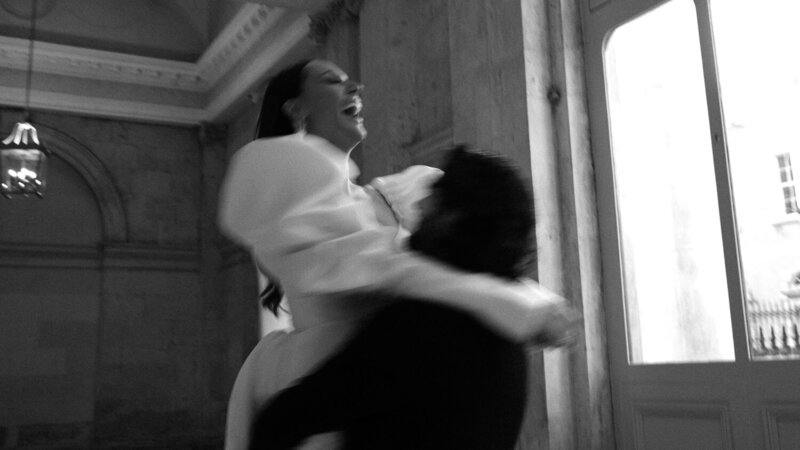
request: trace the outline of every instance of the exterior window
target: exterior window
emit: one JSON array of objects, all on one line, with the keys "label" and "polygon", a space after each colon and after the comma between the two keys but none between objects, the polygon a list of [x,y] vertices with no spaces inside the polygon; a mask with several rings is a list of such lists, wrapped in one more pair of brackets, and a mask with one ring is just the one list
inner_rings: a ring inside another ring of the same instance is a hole
[{"label": "exterior window", "polygon": [[800,213],[800,209],[798,206],[796,188],[792,170],[791,158],[790,154],[786,153],[777,156],[780,175],[781,188],[783,194],[784,210],[787,214],[796,213]]},{"label": "exterior window", "polygon": [[[736,232],[745,300],[751,359],[762,360],[800,358],[800,296],[792,281],[800,269],[800,223],[798,219],[797,182],[792,166],[792,155],[797,163],[798,153],[784,150],[800,148],[796,129],[800,119],[800,57],[800,30],[795,23],[800,14],[800,1],[774,0],[758,4],[745,0],[710,0],[710,6],[726,134],[735,212]],[[765,95],[764,86],[773,94]]]},{"label": "exterior window", "polygon": [[[800,269],[800,209],[798,205],[798,182],[792,166],[800,157],[800,141],[796,128],[800,120],[800,57],[800,29],[795,23],[800,14],[800,0],[772,0],[757,8],[751,0],[670,0],[618,26],[607,39],[603,56],[610,151],[611,188],[615,230],[611,240],[619,249],[619,271],[613,285],[622,296],[629,364],[664,364],[733,361],[744,348],[742,331],[747,330],[749,358],[757,361],[800,358],[800,291],[795,280]],[[706,24],[701,35],[698,22]]]}]

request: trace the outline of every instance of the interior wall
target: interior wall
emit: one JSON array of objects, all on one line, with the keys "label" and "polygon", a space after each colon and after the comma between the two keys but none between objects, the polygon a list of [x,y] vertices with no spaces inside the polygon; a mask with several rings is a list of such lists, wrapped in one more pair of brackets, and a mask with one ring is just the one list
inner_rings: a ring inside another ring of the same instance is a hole
[{"label": "interior wall", "polygon": [[441,161],[437,152],[446,144],[452,142],[453,114],[453,92],[451,88],[450,47],[448,2],[443,0],[399,2],[374,0],[363,2],[359,19],[361,81],[365,84],[363,113],[369,134],[363,145],[362,175],[365,181],[383,175],[400,171],[412,164],[438,165]]},{"label": "interior wall", "polygon": [[[228,373],[232,375],[226,387],[229,395],[239,369],[250,352],[258,341],[259,335],[259,318],[262,313],[257,301],[258,284],[255,267],[249,254],[226,238],[221,236],[220,243],[222,258],[219,267],[219,285],[221,289],[220,297],[227,311],[226,316],[228,320],[223,331],[228,337],[228,343],[226,359]],[[260,108],[260,94],[259,101],[250,104],[226,126],[224,158],[225,166],[233,153],[252,140],[254,135]]]},{"label": "interior wall", "polygon": [[[233,376],[225,363],[228,336],[223,332],[227,313],[215,296],[204,295],[202,275],[210,273],[207,261],[218,261],[213,222],[213,197],[221,163],[205,156],[219,146],[201,138],[198,129],[118,121],[59,114],[34,112],[32,119],[54,152],[45,199],[0,200],[0,331],[0,447],[185,448],[217,447],[221,444],[228,391]],[[7,130],[22,116],[17,110],[0,109],[0,129]]]}]

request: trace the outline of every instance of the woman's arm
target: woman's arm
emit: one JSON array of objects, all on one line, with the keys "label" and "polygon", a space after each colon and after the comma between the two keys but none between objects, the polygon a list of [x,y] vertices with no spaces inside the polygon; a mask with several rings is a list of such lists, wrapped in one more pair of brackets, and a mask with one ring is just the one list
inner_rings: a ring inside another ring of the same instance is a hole
[{"label": "woman's arm", "polygon": [[[445,265],[416,252],[392,250],[387,246],[363,244],[358,252],[345,256],[340,252],[336,242],[326,242],[309,249],[284,256],[279,275],[285,286],[289,284],[300,288],[307,294],[345,293],[367,289],[386,289],[404,295],[436,302],[467,311],[500,333],[516,341],[525,341],[551,345],[569,340],[576,331],[579,316],[569,308],[566,300],[542,287],[532,280],[525,282],[512,282],[485,274],[468,273]],[[337,242],[354,244],[357,236],[348,236]],[[385,242],[389,237],[375,235],[372,242]],[[350,250],[354,247],[342,245]]]},{"label": "woman's arm", "polygon": [[399,293],[441,302],[471,312],[499,331],[516,340],[531,340],[541,333],[552,334],[556,340],[573,329],[575,319],[570,315],[563,299],[535,285],[508,282],[492,277],[461,272],[395,246],[396,229],[378,224],[368,198],[363,191],[350,195],[345,188],[344,155],[337,157],[335,150],[316,148],[294,135],[269,144],[269,148],[259,141],[244,148],[233,159],[224,183],[220,201],[220,226],[229,236],[252,251],[260,263],[277,275],[290,298],[309,295],[334,294],[367,289],[389,289]]}]

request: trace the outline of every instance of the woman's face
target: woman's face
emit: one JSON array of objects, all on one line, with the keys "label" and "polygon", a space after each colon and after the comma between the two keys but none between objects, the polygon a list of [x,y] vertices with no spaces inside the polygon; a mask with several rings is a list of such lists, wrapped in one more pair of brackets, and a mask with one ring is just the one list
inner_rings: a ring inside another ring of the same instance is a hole
[{"label": "woman's face", "polygon": [[301,94],[295,101],[296,114],[305,118],[306,131],[326,139],[341,149],[346,151],[356,146],[367,135],[361,115],[362,103],[360,95],[362,85],[350,80],[341,69],[329,61],[321,60],[313,60],[305,66]]}]

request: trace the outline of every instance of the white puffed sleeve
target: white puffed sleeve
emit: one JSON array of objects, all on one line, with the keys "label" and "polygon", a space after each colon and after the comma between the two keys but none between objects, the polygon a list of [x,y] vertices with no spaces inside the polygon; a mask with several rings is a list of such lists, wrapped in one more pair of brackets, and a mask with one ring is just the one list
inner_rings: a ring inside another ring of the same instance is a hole
[{"label": "white puffed sleeve", "polygon": [[[254,141],[238,151],[232,158],[220,192],[219,224],[224,233],[242,245],[255,251],[257,256],[282,255],[376,227],[375,215],[365,194],[353,195],[349,192],[351,187],[345,176],[346,156],[337,150],[326,148],[321,145],[322,140],[293,135],[280,138]],[[263,265],[273,272],[276,268],[267,264]]]},{"label": "white puffed sleeve", "polygon": [[399,173],[376,178],[370,183],[384,198],[393,211],[401,226],[410,231],[415,230],[420,218],[419,201],[431,194],[431,187],[444,173],[439,169],[422,165],[414,165]]}]

